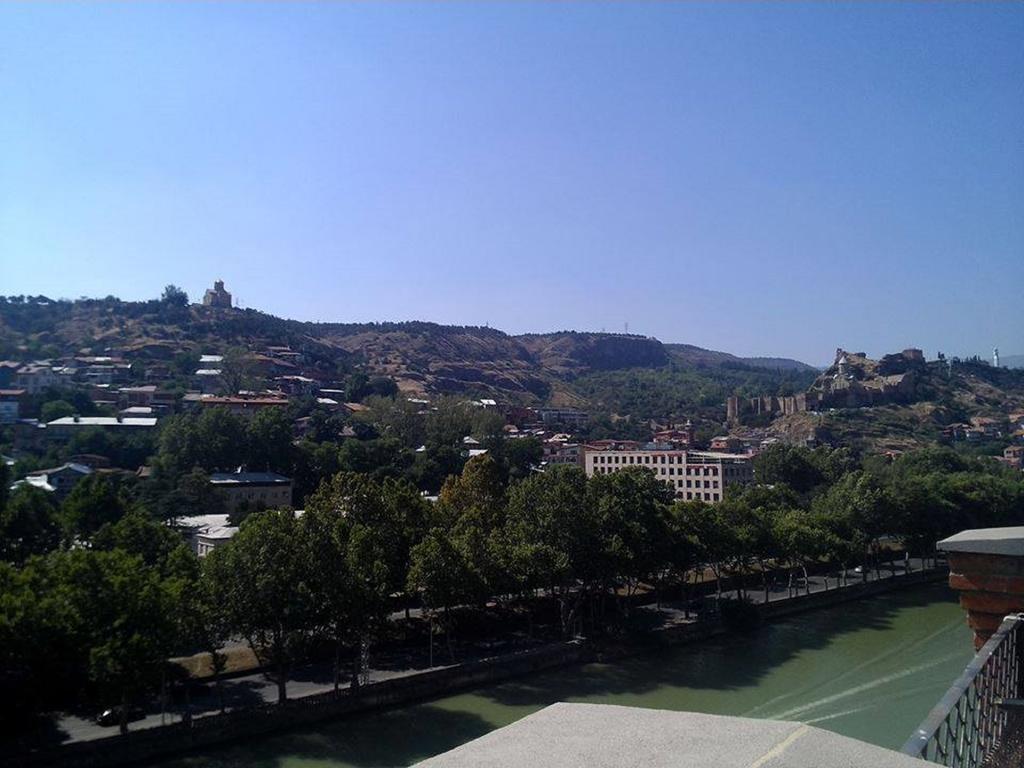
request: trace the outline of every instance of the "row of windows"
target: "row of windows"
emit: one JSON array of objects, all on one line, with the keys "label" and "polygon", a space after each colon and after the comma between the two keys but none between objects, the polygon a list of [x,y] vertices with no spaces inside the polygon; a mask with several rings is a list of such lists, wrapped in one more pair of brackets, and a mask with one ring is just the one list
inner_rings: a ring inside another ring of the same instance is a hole
[{"label": "row of windows", "polygon": [[[719,489],[719,482],[717,479],[713,480],[701,480],[685,479],[685,488],[708,488]],[[615,472],[617,468],[611,467],[596,467],[593,471],[597,474],[607,474]],[[679,488],[684,487],[684,479],[675,479],[667,481]],[[664,476],[665,470],[660,470],[659,475]],[[668,473],[671,475],[673,470],[671,468]]]},{"label": "row of windows", "polygon": [[[686,464],[684,457],[671,455],[651,456],[634,456],[630,455],[624,456],[615,455],[609,456],[600,456],[594,456],[594,465],[601,465],[609,464],[614,465],[639,465],[666,464],[671,465],[675,464],[682,465]],[[686,474],[691,475],[715,476],[719,475],[719,467],[715,465],[688,465],[686,469]],[[669,468],[669,474],[674,474],[675,467]],[[680,474],[682,474],[682,468],[680,468]]]},{"label": "row of windows", "polygon": [[683,498],[688,501],[693,500],[700,500],[712,502],[715,501],[719,501],[721,498],[719,494],[703,492],[686,492]]}]

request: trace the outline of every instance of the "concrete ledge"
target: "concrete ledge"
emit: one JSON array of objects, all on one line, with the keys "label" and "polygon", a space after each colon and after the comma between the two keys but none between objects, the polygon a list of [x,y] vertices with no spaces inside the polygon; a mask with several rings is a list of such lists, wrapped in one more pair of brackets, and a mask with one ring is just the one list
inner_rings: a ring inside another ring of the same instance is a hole
[{"label": "concrete ledge", "polygon": [[846,768],[859,765],[874,768],[921,768],[920,759],[799,723],[607,705],[558,703],[452,750],[417,764],[421,768],[623,768],[677,768],[683,766],[714,766],[718,768]]},{"label": "concrete ledge", "polygon": [[974,529],[962,531],[937,543],[937,549],[946,552],[959,552],[1017,557],[1024,557],[1024,526],[1013,527]]}]

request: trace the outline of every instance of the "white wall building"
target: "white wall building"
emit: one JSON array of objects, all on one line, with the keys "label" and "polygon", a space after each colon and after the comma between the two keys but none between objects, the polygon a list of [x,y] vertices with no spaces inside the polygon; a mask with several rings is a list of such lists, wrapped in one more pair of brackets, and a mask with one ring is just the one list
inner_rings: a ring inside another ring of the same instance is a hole
[{"label": "white wall building", "polygon": [[588,477],[615,472],[628,467],[641,466],[655,473],[658,478],[671,486],[677,497],[683,500],[697,500],[713,503],[723,500],[726,487],[753,481],[753,468],[750,458],[734,454],[672,450],[601,450],[588,447],[585,451],[584,467]]}]

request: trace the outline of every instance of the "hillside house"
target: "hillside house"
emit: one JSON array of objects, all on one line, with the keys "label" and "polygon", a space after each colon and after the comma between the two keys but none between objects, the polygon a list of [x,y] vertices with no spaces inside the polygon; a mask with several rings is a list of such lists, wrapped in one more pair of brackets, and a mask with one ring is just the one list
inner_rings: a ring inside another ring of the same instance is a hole
[{"label": "hillside house", "polygon": [[57,467],[35,471],[30,473],[23,479],[16,482],[11,486],[12,490],[24,485],[35,487],[53,494],[58,503],[64,499],[78,482],[93,473],[93,469],[83,464],[69,462]]},{"label": "hillside house", "polygon": [[20,367],[15,374],[13,381],[15,388],[22,389],[31,394],[36,394],[50,387],[59,386],[60,378],[51,365],[42,363],[33,363]]},{"label": "hillside house", "polygon": [[287,406],[289,401],[284,398],[252,396],[203,396],[196,401],[203,409],[219,407],[224,408],[234,415],[248,417],[262,409]]}]

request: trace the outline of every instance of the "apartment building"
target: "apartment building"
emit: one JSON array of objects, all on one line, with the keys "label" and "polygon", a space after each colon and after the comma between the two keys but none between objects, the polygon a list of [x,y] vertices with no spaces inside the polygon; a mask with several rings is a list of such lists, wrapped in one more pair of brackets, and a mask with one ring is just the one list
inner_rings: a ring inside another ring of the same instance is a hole
[{"label": "apartment building", "polygon": [[657,477],[670,485],[679,499],[686,500],[697,500],[713,503],[723,500],[726,487],[753,481],[753,468],[749,457],[726,453],[652,449],[619,450],[607,449],[597,449],[588,445],[585,450],[584,467],[588,477],[600,474],[608,474],[632,466],[641,466],[654,472]]},{"label": "apartment building", "polygon": [[210,477],[210,483],[223,494],[228,513],[234,513],[243,503],[251,507],[278,508],[290,508],[292,501],[292,480],[279,474],[268,472],[249,472],[238,471],[231,473],[213,473]]}]

